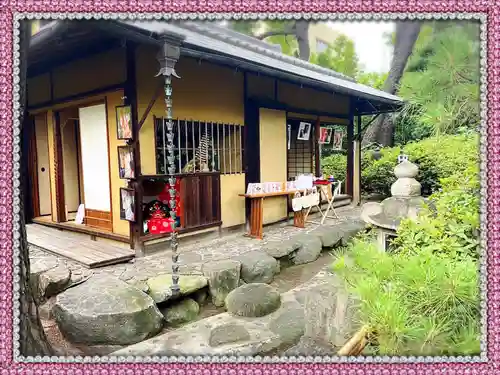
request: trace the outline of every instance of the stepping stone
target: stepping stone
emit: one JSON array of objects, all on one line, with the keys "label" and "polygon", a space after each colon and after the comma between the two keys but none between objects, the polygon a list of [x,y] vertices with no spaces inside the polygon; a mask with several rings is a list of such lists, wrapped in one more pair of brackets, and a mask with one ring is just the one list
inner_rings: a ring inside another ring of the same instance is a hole
[{"label": "stepping stone", "polygon": [[170,325],[175,326],[188,322],[192,321],[196,319],[200,311],[200,307],[197,302],[192,299],[187,298],[176,303],[168,307],[166,307],[160,310],[164,317],[166,322]]},{"label": "stepping stone", "polygon": [[[152,297],[155,303],[162,303],[173,298],[171,288],[173,284],[171,274],[164,274],[150,278],[145,282],[149,288],[148,294]],[[181,275],[179,278],[180,296],[185,296],[193,293],[207,286],[207,278],[203,276],[191,275]]]},{"label": "stepping stone", "polygon": [[275,288],[263,283],[253,283],[251,284],[246,284],[230,292],[225,302],[228,312],[234,315],[246,317],[261,317],[269,314],[277,310],[281,304],[281,297],[279,292]]},{"label": "stepping stone", "polygon": [[239,286],[241,263],[234,260],[221,260],[223,261],[211,262],[203,265],[203,274],[208,280],[209,289],[213,304],[218,307],[224,306],[225,299],[230,292]]},{"label": "stepping stone", "polygon": [[270,240],[269,242],[262,246],[262,250],[266,252],[269,255],[277,259],[287,256],[300,248],[301,243],[297,241],[293,239],[281,240]]},{"label": "stepping stone", "polygon": [[280,264],[276,259],[266,253],[267,252],[256,250],[258,251],[251,251],[237,257],[237,259],[241,264],[241,278],[247,283],[271,283],[273,280],[275,275],[280,272]]},{"label": "stepping stone", "polygon": [[53,310],[54,317],[62,333],[72,342],[94,345],[126,345],[139,342],[153,336],[159,332],[163,325],[163,317],[150,296],[120,280],[110,277],[97,277],[89,280],[85,283],[69,289],[58,295]]},{"label": "stepping stone", "polygon": [[322,250],[322,242],[317,236],[310,234],[301,234],[294,237],[295,241],[299,242],[301,245],[297,252],[293,255],[292,262],[296,265],[304,264],[309,263],[315,261],[319,257]]}]

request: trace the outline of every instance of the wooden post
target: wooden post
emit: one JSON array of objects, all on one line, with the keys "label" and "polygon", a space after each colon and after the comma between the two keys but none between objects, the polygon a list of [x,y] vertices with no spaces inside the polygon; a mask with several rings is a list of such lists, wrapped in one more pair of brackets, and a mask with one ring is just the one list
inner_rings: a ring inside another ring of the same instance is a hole
[{"label": "wooden post", "polygon": [[60,117],[60,113],[56,111],[53,116],[54,120],[54,155],[55,185],[56,211],[56,222],[60,223],[66,221],[65,199],[64,188],[64,171],[63,164],[62,133]]},{"label": "wooden post", "polygon": [[357,134],[354,143],[353,154],[354,152],[353,162],[354,166],[353,167],[353,201],[352,201],[354,205],[359,205],[361,202],[361,140],[361,117],[359,114],[357,117]]},{"label": "wooden post", "polygon": [[355,103],[355,99],[352,97],[350,97],[350,101],[348,121],[347,130],[347,169],[345,187],[346,185],[346,193],[352,197],[353,195],[353,181],[354,173],[353,175],[354,161],[353,145],[354,141],[354,121]]},{"label": "wooden post", "polygon": [[140,239],[143,232],[142,224],[143,220],[142,209],[143,193],[141,173],[141,165],[139,137],[138,115],[137,108],[136,73],[136,60],[135,58],[136,44],[127,41],[126,48],[126,82],[124,92],[125,100],[125,104],[131,106],[131,116],[133,139],[130,143],[134,150],[134,164],[136,179],[129,182],[129,187],[134,189],[136,193],[135,215],[136,221],[130,223],[130,247],[135,250],[136,257],[140,257],[144,255],[144,251],[143,244]]},{"label": "wooden post", "polygon": [[321,163],[320,146],[319,142],[320,132],[320,121],[319,117],[318,117],[315,124],[314,133],[315,158],[315,176],[318,177],[322,175],[321,168]]}]

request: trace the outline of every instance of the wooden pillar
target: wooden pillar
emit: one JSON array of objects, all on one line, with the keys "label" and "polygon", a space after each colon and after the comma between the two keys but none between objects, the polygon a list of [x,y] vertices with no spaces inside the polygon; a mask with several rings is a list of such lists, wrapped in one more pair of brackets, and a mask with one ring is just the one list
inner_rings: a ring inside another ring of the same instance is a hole
[{"label": "wooden pillar", "polygon": [[57,210],[56,211],[56,222],[66,222],[65,198],[64,189],[63,147],[62,142],[62,133],[60,117],[60,114],[57,110],[54,115],[54,159],[55,181],[55,193]]},{"label": "wooden pillar", "polygon": [[130,247],[135,250],[136,258],[144,255],[143,243],[140,240],[143,233],[142,221],[143,222],[142,212],[143,190],[141,174],[141,166],[138,119],[137,104],[136,77],[136,61],[135,57],[136,47],[134,43],[127,41],[126,46],[126,82],[124,90],[125,104],[131,106],[131,116],[133,139],[130,143],[134,150],[134,164],[136,179],[129,182],[129,187],[135,190],[136,194],[135,215],[136,221],[130,223]]},{"label": "wooden pillar", "polygon": [[361,117],[359,114],[357,117],[357,130],[353,148],[354,155],[353,160],[353,196],[353,204],[358,206],[361,202]]},{"label": "wooden pillar", "polygon": [[346,186],[346,194],[352,196],[353,194],[354,160],[353,144],[354,142],[354,122],[355,102],[355,98],[350,97],[349,114],[348,118],[347,133],[347,166],[345,188]]},{"label": "wooden pillar", "polygon": [[318,117],[315,123],[314,132],[314,138],[315,160],[315,176],[318,177],[322,175],[321,168],[321,163],[320,146],[319,142],[320,132],[320,121],[319,117]]},{"label": "wooden pillar", "polygon": [[[245,181],[245,192],[249,183],[255,183],[260,181],[260,145],[259,108],[256,103],[250,100],[248,96],[248,75],[245,71],[244,76],[244,133],[244,153],[243,157],[244,161]],[[249,199],[246,199],[245,209],[246,221],[248,225],[251,211],[251,203]]]}]

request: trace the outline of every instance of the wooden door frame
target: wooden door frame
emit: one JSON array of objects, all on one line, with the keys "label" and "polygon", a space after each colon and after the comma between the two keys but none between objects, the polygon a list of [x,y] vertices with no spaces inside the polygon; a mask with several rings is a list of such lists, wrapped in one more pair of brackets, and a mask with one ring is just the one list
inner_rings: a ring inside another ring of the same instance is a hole
[{"label": "wooden door frame", "polygon": [[50,213],[45,215],[41,215],[40,210],[39,174],[37,138],[36,133],[36,118],[42,115],[47,131],[47,136],[49,136],[48,111],[28,115],[30,127],[25,135],[30,137],[29,142],[28,171],[31,187],[29,190],[31,195],[31,206],[33,218],[50,215],[53,219],[53,209],[52,202],[53,198],[52,191],[51,165],[50,158],[50,141],[47,137],[47,154],[49,158],[48,162],[47,171],[49,178],[49,189],[50,209]]},{"label": "wooden door frame", "polygon": [[[76,106],[78,110],[89,107],[100,105],[104,105],[105,109],[106,135],[107,138],[106,141],[108,148],[107,152],[108,170],[109,189],[110,209],[111,233],[113,230],[113,209],[112,190],[111,167],[110,143],[109,132],[109,121],[107,100],[107,96],[105,96],[101,99],[95,100],[80,104]],[[80,130],[81,124],[81,118],[78,125],[79,148],[80,147],[79,157],[81,158],[82,153],[81,142],[81,134]],[[83,164],[80,159],[82,186],[84,189],[84,175],[83,171],[84,169]],[[82,202],[84,202],[84,191],[82,191]],[[84,209],[87,210],[87,208]]]},{"label": "wooden door frame", "polygon": [[24,121],[23,142],[23,148],[26,153],[25,157],[23,157],[26,169],[21,171],[21,173],[27,172],[23,187],[24,191],[25,217],[26,222],[30,221],[35,217],[40,216],[40,207],[38,175],[38,161],[36,139],[35,119],[33,115],[27,114]]}]

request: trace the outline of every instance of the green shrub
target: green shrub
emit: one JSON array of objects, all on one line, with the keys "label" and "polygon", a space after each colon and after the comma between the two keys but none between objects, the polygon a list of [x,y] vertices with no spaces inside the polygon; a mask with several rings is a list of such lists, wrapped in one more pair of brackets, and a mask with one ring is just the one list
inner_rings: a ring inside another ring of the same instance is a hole
[{"label": "green shrub", "polygon": [[346,155],[342,154],[333,154],[326,157],[322,158],[321,162],[322,172],[327,177],[331,175],[337,180],[345,181],[346,177],[347,165],[347,159]]},{"label": "green shrub", "polygon": [[[392,243],[392,253],[380,252],[370,235],[357,239],[333,265],[333,270],[344,278],[350,289],[360,297],[359,316],[362,324],[367,324],[376,333],[375,354],[386,355],[474,355],[479,353],[480,312],[479,305],[478,265],[479,245],[479,210],[480,196],[479,167],[476,158],[478,150],[466,145],[458,149],[468,154],[459,155],[462,159],[458,167],[452,168],[452,164],[444,160],[433,159],[444,162],[434,167],[438,174],[448,172],[447,176],[440,179],[440,189],[428,198],[433,204],[423,210],[415,220],[404,219],[398,229],[398,236]],[[443,148],[445,153],[450,151]]]},{"label": "green shrub", "polygon": [[[479,164],[479,140],[477,134],[464,134],[462,135],[432,137],[419,142],[408,143],[403,149],[404,153],[408,155],[410,161],[418,165],[419,169],[417,180],[422,184],[422,194],[427,196],[441,189],[441,179],[457,172],[462,173],[470,168]],[[390,187],[396,179],[393,172],[400,151],[398,147],[383,149],[381,159],[368,164],[362,168],[362,190],[366,193],[375,193],[390,197]]]},{"label": "green shrub", "polygon": [[[403,148],[404,153],[408,155],[411,162],[415,163],[419,168],[417,179],[422,184],[422,194],[428,196],[437,191],[441,188],[441,179],[456,173],[462,173],[471,168],[476,167],[479,163],[479,140],[477,134],[462,134],[460,135],[449,135],[429,138],[422,141],[409,143]],[[395,182],[394,169],[397,163],[397,158],[400,153],[400,147],[381,149],[381,157],[378,161],[372,160],[371,152],[363,152],[362,159],[361,187],[364,194],[378,194],[389,197],[391,185]],[[321,162],[323,174],[332,175],[337,179],[346,181],[347,157],[342,154],[334,154],[323,158]]]},{"label": "green shrub", "polygon": [[479,165],[473,165],[466,170],[441,180],[442,189],[431,196],[430,200],[434,203],[435,209],[425,208],[416,220],[403,220],[398,230],[398,236],[393,242],[398,252],[407,255],[412,255],[428,250],[438,255],[459,259],[466,257],[479,258],[479,237],[480,217],[479,210],[480,198]]},{"label": "green shrub", "polygon": [[373,354],[384,355],[474,355],[479,353],[479,335],[480,313],[477,263],[469,257],[459,261],[437,256],[429,251],[423,251],[416,255],[409,256],[397,254],[393,255],[378,250],[375,244],[358,240],[351,245],[347,255],[339,258],[333,265],[333,270],[345,280],[349,289],[360,297],[358,315],[359,323],[370,327],[375,333],[376,341],[372,343]]}]

